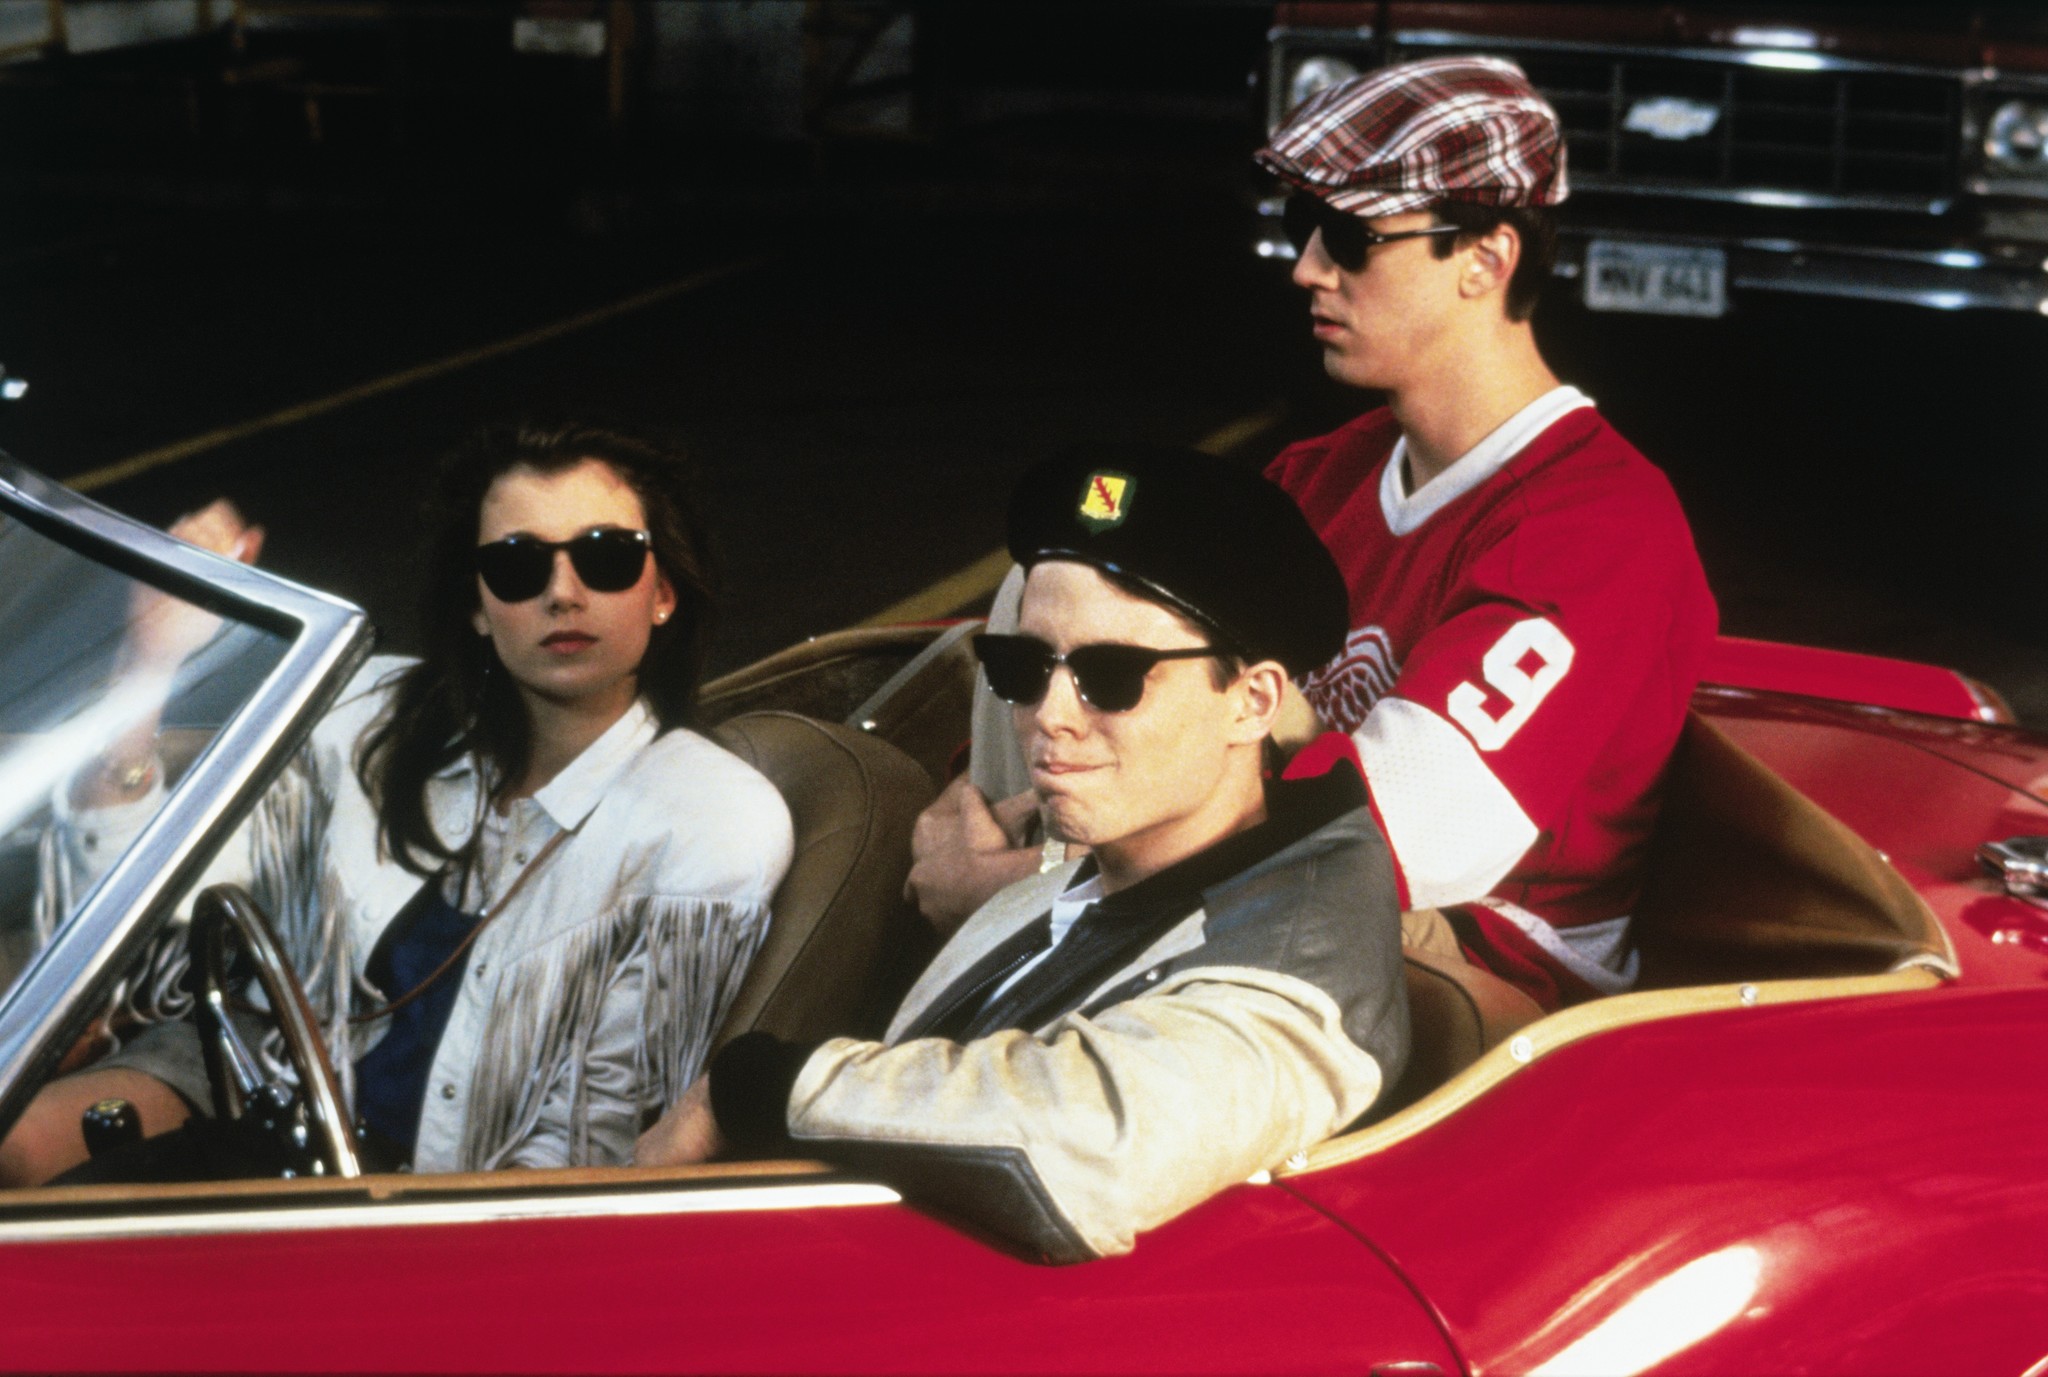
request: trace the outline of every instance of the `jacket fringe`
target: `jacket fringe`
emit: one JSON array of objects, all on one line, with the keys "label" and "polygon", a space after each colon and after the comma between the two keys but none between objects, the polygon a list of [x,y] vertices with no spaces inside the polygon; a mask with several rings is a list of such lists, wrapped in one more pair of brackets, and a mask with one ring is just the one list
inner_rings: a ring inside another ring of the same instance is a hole
[{"label": "jacket fringe", "polygon": [[760,906],[691,899],[632,897],[563,937],[558,959],[530,962],[497,989],[480,1043],[484,1050],[471,1076],[465,1132],[457,1154],[457,1171],[496,1170],[532,1135],[549,1101],[566,1099],[569,1165],[592,1165],[587,1067],[609,994],[638,967],[639,1006],[633,1022],[642,1112],[671,1104],[702,1070],[714,1034],[766,929],[766,913]]},{"label": "jacket fringe", "polygon": [[[347,987],[351,966],[347,925],[339,919],[341,906],[331,880],[320,866],[332,810],[329,791],[321,787],[309,752],[296,753],[278,779],[262,797],[247,824],[251,895],[270,921],[315,1014],[323,1020],[323,1032],[345,1100],[353,1101],[353,1060],[348,1056]],[[267,1031],[258,1050],[270,1074],[295,1079],[280,1033],[273,1027]]]}]

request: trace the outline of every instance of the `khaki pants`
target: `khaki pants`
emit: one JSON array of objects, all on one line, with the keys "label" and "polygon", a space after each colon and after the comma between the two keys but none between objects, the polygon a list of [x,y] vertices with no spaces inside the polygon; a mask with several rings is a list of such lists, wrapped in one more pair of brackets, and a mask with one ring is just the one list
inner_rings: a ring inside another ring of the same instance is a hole
[{"label": "khaki pants", "polygon": [[1440,910],[1433,908],[1407,910],[1400,915],[1403,946],[1464,963],[1468,963],[1453,929]]}]

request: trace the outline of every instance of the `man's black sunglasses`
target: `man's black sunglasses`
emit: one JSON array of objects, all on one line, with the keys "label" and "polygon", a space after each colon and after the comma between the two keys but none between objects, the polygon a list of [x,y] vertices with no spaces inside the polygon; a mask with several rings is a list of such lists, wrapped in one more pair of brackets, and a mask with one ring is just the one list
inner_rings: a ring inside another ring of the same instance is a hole
[{"label": "man's black sunglasses", "polygon": [[1045,698],[1054,668],[1063,664],[1070,670],[1081,700],[1104,712],[1121,713],[1136,707],[1142,698],[1150,671],[1161,661],[1209,657],[1228,653],[1214,646],[1167,650],[1113,643],[1079,645],[1061,656],[1039,638],[1019,635],[981,634],[972,643],[993,693],[1016,706],[1033,707]]},{"label": "man's black sunglasses", "polygon": [[640,579],[650,548],[650,537],[646,531],[608,528],[589,530],[566,541],[550,542],[520,534],[475,548],[475,568],[492,595],[507,604],[524,601],[542,595],[552,579],[557,550],[567,552],[578,579],[592,592],[621,592],[634,586]]},{"label": "man's black sunglasses", "polygon": [[1335,209],[1316,195],[1299,190],[1287,197],[1283,215],[1284,232],[1298,254],[1306,251],[1310,238],[1321,229],[1323,250],[1335,265],[1348,273],[1362,271],[1370,247],[1406,239],[1459,233],[1459,226],[1438,225],[1385,233],[1372,229],[1362,218]]}]

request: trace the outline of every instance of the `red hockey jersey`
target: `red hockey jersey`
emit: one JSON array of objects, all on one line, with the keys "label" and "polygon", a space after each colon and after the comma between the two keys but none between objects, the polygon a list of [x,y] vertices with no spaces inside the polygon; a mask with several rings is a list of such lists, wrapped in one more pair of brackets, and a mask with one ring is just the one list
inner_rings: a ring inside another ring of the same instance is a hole
[{"label": "red hockey jersey", "polygon": [[1666,479],[1606,423],[1576,389],[1559,388],[1536,401],[1413,495],[1406,492],[1405,445],[1391,412],[1378,409],[1328,435],[1289,446],[1266,474],[1294,497],[1331,549],[1350,587],[1353,630],[1345,651],[1303,685],[1326,724],[1352,734],[1412,907],[1467,906],[1452,921],[1485,962],[1551,1004],[1631,986],[1635,963],[1625,933],[1658,803],[1658,786],[1716,631],[1716,611],[1684,516]]}]

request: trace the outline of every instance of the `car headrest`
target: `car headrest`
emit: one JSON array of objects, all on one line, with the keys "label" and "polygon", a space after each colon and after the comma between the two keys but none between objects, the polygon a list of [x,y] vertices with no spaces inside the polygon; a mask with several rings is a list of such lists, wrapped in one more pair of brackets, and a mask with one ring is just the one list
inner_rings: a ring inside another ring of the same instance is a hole
[{"label": "car headrest", "polygon": [[838,1035],[876,1035],[937,946],[935,932],[903,897],[913,823],[936,793],[928,773],[895,746],[859,731],[784,711],[762,711],[731,718],[713,730],[713,738],[765,775],[783,795],[793,818],[795,849],[790,869],[774,897],[770,930],[715,1040],[720,1045],[746,1030],[763,1029],[791,1041],[810,1042]]}]

